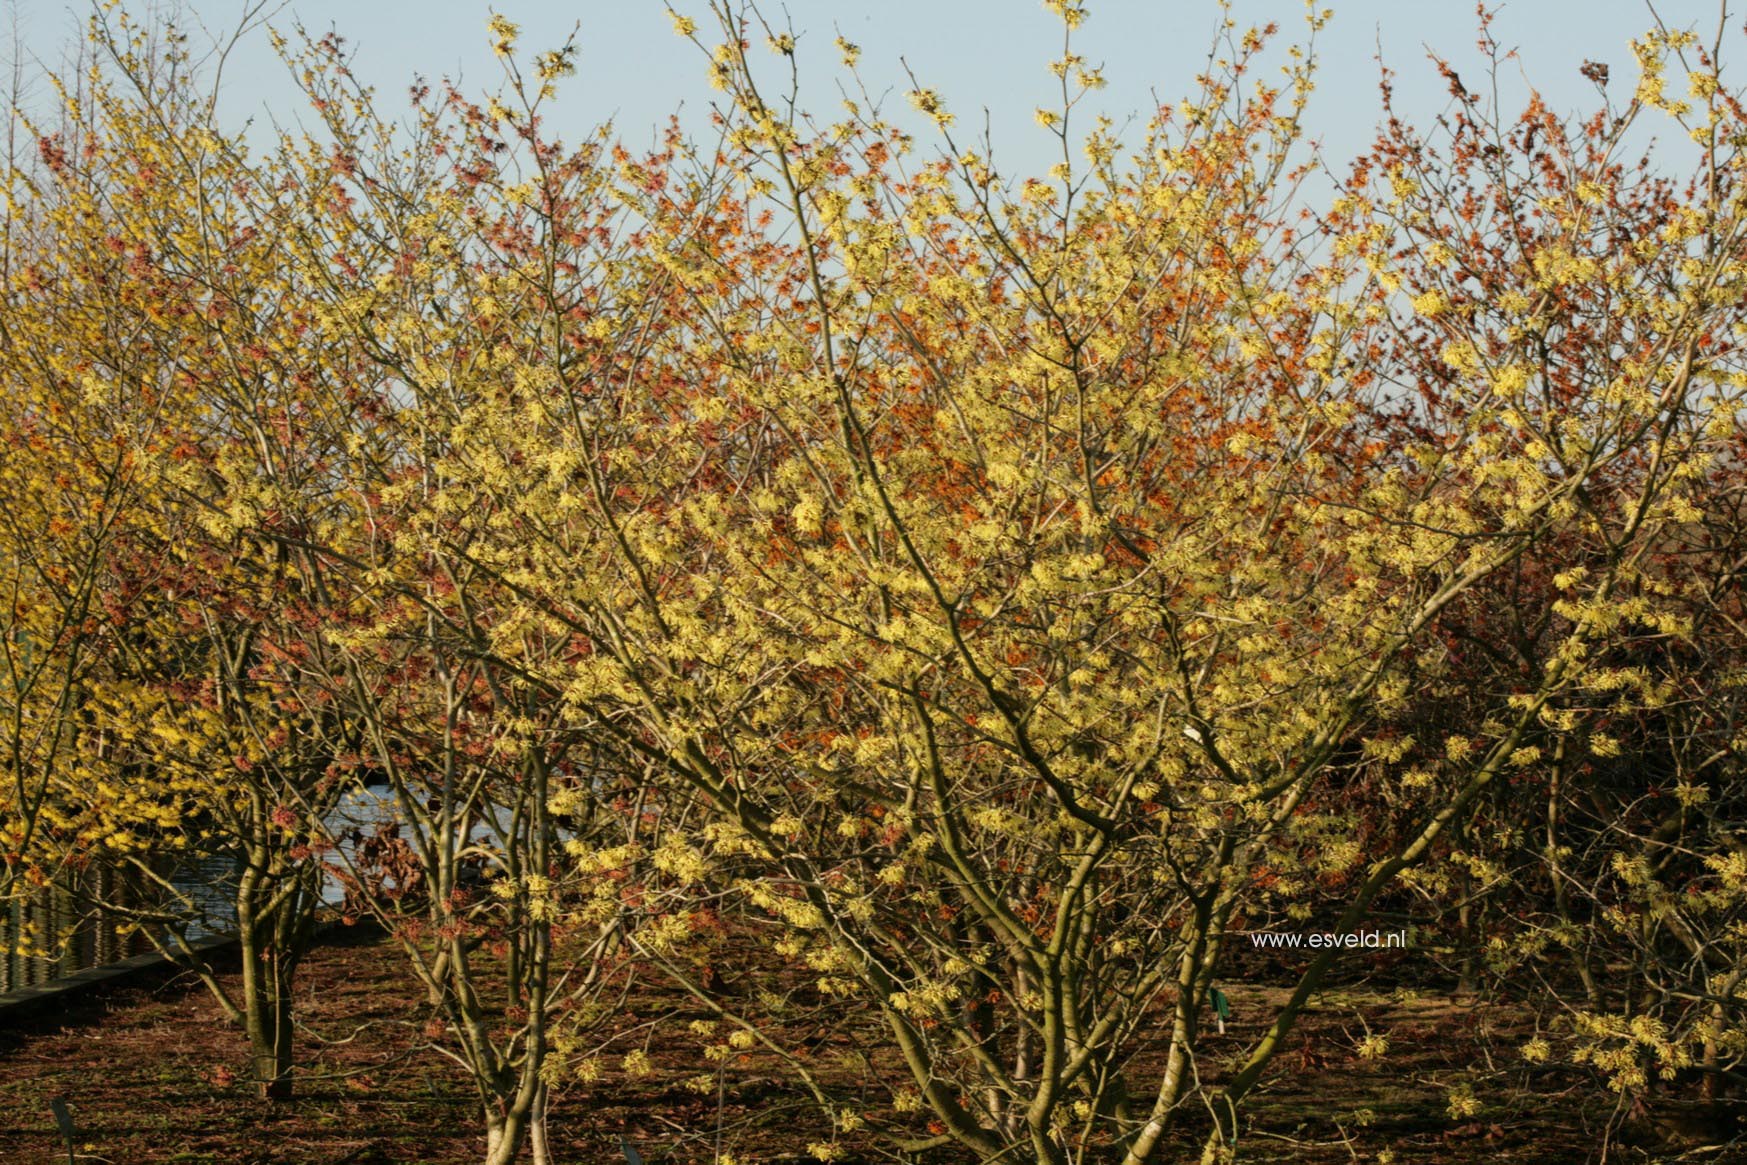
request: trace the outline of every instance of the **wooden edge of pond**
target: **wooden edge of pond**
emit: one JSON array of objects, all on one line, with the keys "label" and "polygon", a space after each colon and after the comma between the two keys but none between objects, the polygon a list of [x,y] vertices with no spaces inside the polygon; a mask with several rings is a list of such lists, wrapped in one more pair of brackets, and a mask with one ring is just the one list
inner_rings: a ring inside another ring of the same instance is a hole
[{"label": "wooden edge of pond", "polygon": [[[175,965],[172,960],[157,952],[148,952],[111,963],[78,971],[42,984],[22,987],[0,995],[0,1015],[11,1016],[21,1015],[96,986],[135,976],[143,972]],[[236,945],[236,937],[220,935],[195,940],[187,948],[197,952],[213,951]]]}]

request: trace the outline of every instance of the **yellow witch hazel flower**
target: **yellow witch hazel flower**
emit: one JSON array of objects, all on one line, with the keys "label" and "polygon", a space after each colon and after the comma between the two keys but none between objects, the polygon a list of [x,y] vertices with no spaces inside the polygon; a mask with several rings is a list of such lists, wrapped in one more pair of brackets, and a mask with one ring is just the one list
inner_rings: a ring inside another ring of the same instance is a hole
[{"label": "yellow witch hazel flower", "polygon": [[933,119],[937,126],[944,129],[950,126],[956,118],[946,110],[938,92],[931,88],[918,88],[907,95],[911,105],[919,111]]},{"label": "yellow witch hazel flower", "polygon": [[1420,315],[1427,317],[1436,317],[1447,312],[1450,306],[1449,300],[1441,290],[1433,289],[1425,292],[1414,299],[1413,304],[1414,310]]},{"label": "yellow witch hazel flower", "polygon": [[501,14],[493,13],[488,23],[488,29],[492,36],[494,53],[501,57],[509,55],[520,32],[520,28]]},{"label": "yellow witch hazel flower", "polygon": [[1514,364],[1501,369],[1494,379],[1493,388],[1495,394],[1502,397],[1511,397],[1519,392],[1529,383],[1529,371],[1521,365]]},{"label": "yellow witch hazel flower", "polygon": [[1073,0],[1045,0],[1045,8],[1059,17],[1070,30],[1078,27],[1084,20],[1087,14],[1084,5]]}]

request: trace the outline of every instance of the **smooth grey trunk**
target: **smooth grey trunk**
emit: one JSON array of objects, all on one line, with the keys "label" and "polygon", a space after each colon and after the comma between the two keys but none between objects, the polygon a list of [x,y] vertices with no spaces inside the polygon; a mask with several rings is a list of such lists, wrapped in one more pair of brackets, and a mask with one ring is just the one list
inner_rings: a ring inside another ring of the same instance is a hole
[{"label": "smooth grey trunk", "polygon": [[534,1165],[551,1165],[551,1157],[548,1137],[547,1116],[547,1087],[542,1084],[536,1093],[530,1126],[529,1138]]},{"label": "smooth grey trunk", "polygon": [[237,890],[238,936],[242,967],[241,1017],[250,1046],[252,1073],[261,1098],[274,1101],[289,1100],[293,1095],[294,1026],[292,1017],[295,968],[312,934],[309,900],[295,882],[298,872],[286,873],[259,842],[251,850]]}]

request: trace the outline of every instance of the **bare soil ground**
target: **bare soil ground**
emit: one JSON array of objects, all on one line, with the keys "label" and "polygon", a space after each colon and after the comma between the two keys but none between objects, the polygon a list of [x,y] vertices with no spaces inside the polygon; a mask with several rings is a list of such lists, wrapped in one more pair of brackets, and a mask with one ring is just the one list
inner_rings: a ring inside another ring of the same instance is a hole
[{"label": "bare soil ground", "polygon": [[[472,1095],[460,1070],[429,1050],[424,1028],[429,1012],[391,944],[363,930],[342,933],[313,952],[301,976],[298,1099],[276,1105],[255,1099],[247,1077],[246,1047],[197,982],[165,972],[148,974],[24,1015],[0,1016],[0,1164],[43,1165],[67,1161],[50,1109],[51,1097],[66,1097],[76,1124],[75,1165],[458,1165],[483,1156]],[[1588,1076],[1526,1064],[1516,1051],[1533,1026],[1521,1011],[1423,992],[1358,985],[1321,994],[1250,1111],[1239,1160],[1259,1162],[1554,1165],[1607,1161],[1747,1163],[1747,1139],[1714,1123],[1684,1121],[1682,1105],[1671,1101],[1653,1113],[1622,1114]],[[618,1135],[626,1135],[649,1165],[713,1163],[719,1147],[741,1163],[809,1160],[806,1145],[829,1137],[801,1094],[753,1056],[726,1067],[719,1092],[701,1094],[683,1085],[710,1070],[681,1022],[652,1029],[652,1075],[631,1081],[614,1067],[591,1084],[574,1083],[556,1100],[551,1119],[560,1165],[619,1163]],[[1273,988],[1235,983],[1227,989],[1234,1015],[1226,1036],[1208,1036],[1201,1055],[1203,1078],[1217,1079],[1257,1030]],[[633,1025],[686,1008],[684,999],[651,991],[635,998],[620,1020]],[[837,1034],[813,1050],[823,1078],[854,1058],[848,1035]],[[1380,1060],[1363,1059],[1355,1049],[1367,1031],[1387,1036],[1390,1051]],[[1195,1160],[1200,1136],[1191,1121],[1167,1161]],[[1466,1085],[1481,1107],[1452,1119],[1449,1090]],[[885,1161],[868,1146],[844,1142],[845,1163]],[[927,1165],[956,1165],[964,1158],[945,1151],[923,1157]],[[846,1067],[833,1081],[849,1087],[854,1074]]]}]

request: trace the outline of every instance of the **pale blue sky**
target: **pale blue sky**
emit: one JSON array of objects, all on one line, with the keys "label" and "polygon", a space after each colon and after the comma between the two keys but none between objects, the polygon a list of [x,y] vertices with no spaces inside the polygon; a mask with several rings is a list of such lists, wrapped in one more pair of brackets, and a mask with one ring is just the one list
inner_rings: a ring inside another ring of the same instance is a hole
[{"label": "pale blue sky", "polygon": [[[288,28],[294,15],[313,31],[339,30],[357,50],[356,69],[396,109],[413,74],[459,74],[473,92],[495,85],[501,74],[488,46],[484,23],[493,7],[523,27],[523,49],[553,47],[580,23],[578,75],[567,82],[550,125],[567,137],[610,116],[628,145],[648,145],[654,127],[683,104],[686,124],[699,124],[712,99],[699,52],[674,35],[660,0],[423,0],[292,0],[273,21]],[[1007,175],[1041,172],[1055,159],[1048,136],[1032,122],[1032,108],[1053,102],[1057,84],[1045,64],[1060,51],[1061,24],[1035,0],[772,0],[766,14],[789,19],[801,39],[803,103],[827,119],[836,113],[840,75],[832,42],[838,31],[863,47],[862,71],[871,91],[889,90],[888,112],[909,117],[902,60],[959,115],[959,132],[975,130],[989,109],[998,166]],[[1336,15],[1317,45],[1324,72],[1307,121],[1334,162],[1364,147],[1378,118],[1377,48],[1397,74],[1398,105],[1426,123],[1448,104],[1447,87],[1426,62],[1427,44],[1445,54],[1473,89],[1482,79],[1473,5],[1459,0],[1328,0]],[[1609,63],[1616,100],[1629,98],[1637,74],[1626,42],[1653,24],[1644,0],[1516,0],[1499,6],[1493,33],[1504,46],[1522,51],[1502,77],[1513,104],[1525,93],[1524,74],[1562,111],[1594,107],[1595,89],[1577,73],[1586,58]],[[1213,0],[1090,0],[1091,17],[1076,36],[1076,52],[1104,68],[1109,84],[1095,107],[1118,117],[1183,97],[1204,60],[1219,13]],[[249,37],[226,68],[225,109],[237,121],[267,109],[283,119],[295,110],[295,93],[262,34]],[[85,5],[75,0],[13,0],[25,53],[52,63],[79,29]],[[1241,23],[1280,22],[1285,38],[1302,35],[1302,6],[1294,0],[1234,0],[1233,13]],[[1657,7],[1669,25],[1700,28],[1708,40],[1718,18],[1716,0],[1663,0]],[[242,0],[190,0],[184,5],[216,30],[235,20]],[[675,2],[707,31],[707,14],[698,0]],[[1728,47],[1747,58],[1747,38],[1735,31]],[[1678,132],[1663,138],[1679,150]]]}]

